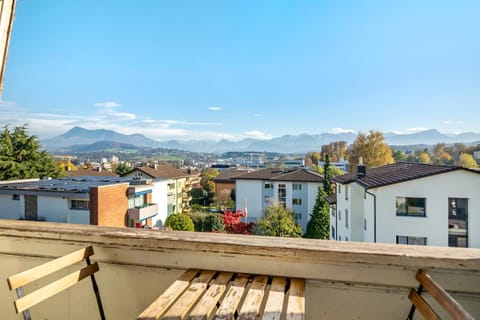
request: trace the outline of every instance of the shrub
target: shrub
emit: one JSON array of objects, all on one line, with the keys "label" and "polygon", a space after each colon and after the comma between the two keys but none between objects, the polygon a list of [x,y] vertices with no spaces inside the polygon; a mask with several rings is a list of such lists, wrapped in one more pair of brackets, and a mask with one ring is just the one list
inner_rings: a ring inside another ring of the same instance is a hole
[{"label": "shrub", "polygon": [[204,231],[217,232],[223,232],[224,230],[224,225],[222,217],[218,214],[214,213],[209,213],[211,214],[206,215],[204,222]]},{"label": "shrub", "polygon": [[194,224],[192,220],[188,215],[181,213],[177,214],[172,214],[168,216],[165,222],[165,226],[170,228],[174,230],[189,231],[194,231]]}]

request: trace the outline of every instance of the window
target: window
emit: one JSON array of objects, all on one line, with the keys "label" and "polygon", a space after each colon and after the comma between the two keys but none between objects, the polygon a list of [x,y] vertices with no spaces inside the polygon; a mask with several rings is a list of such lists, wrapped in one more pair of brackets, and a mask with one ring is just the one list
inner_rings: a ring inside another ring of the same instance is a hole
[{"label": "window", "polygon": [[293,190],[297,190],[301,191],[302,189],[302,184],[294,183],[293,184]]},{"label": "window", "polygon": [[12,196],[12,200],[20,200],[20,196],[17,194],[13,194]]},{"label": "window", "polygon": [[339,241],[343,240],[342,239],[340,235],[339,237]]},{"label": "window", "polygon": [[345,209],[345,227],[348,228],[349,226],[349,222],[348,209]]},{"label": "window", "polygon": [[336,208],[337,207],[333,206],[331,208],[331,213],[332,217],[335,217],[336,213]]},{"label": "window", "polygon": [[341,191],[341,186],[339,183],[338,188],[338,192],[340,195]]},{"label": "window", "polygon": [[71,200],[71,209],[77,209],[88,210],[89,208],[89,201],[87,200]]},{"label": "window", "polygon": [[338,212],[338,219],[341,220],[342,218],[342,213],[340,209]]},{"label": "window", "polygon": [[415,216],[426,217],[426,198],[416,198],[400,197],[396,197],[396,216]]},{"label": "window", "polygon": [[286,207],[286,185],[284,184],[279,184],[278,187],[278,201],[281,206]]},{"label": "window", "polygon": [[272,204],[272,197],[270,196],[265,196],[264,199],[264,201],[267,206]]},{"label": "window", "polygon": [[348,193],[349,189],[347,184],[345,187],[345,200],[348,200]]},{"label": "window", "polygon": [[297,221],[302,219],[302,214],[300,213],[295,213],[295,218]]},{"label": "window", "polygon": [[273,189],[273,184],[269,182],[265,182],[264,187],[266,189]]},{"label": "window", "polygon": [[302,205],[302,199],[300,198],[293,198],[292,200],[292,204],[295,205]]},{"label": "window", "polygon": [[450,247],[468,247],[468,198],[448,198],[448,242]]},{"label": "window", "polygon": [[368,220],[364,219],[364,229],[366,232],[367,228],[367,221]]},{"label": "window", "polygon": [[425,237],[404,236],[398,236],[397,234],[396,239],[396,243],[398,244],[417,245],[427,245],[427,238]]},{"label": "window", "polygon": [[349,238],[347,237],[345,237],[345,241],[349,241]]},{"label": "window", "polygon": [[331,238],[334,239],[335,239],[335,227],[333,226],[331,226]]}]

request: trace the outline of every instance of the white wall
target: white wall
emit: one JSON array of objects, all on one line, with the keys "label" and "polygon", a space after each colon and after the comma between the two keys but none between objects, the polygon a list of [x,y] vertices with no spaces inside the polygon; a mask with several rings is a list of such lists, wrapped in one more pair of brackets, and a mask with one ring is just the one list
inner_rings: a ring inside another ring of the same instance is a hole
[{"label": "white wall", "polygon": [[59,222],[67,223],[67,216],[68,216],[67,212],[70,211],[69,204],[70,198],[54,197],[50,197],[38,196],[37,201],[37,206],[38,210],[37,213],[38,218],[45,218],[46,221]]},{"label": "white wall", "polygon": [[167,179],[157,180],[153,181],[152,198],[152,202],[158,204],[158,215],[152,218],[152,226],[157,227],[163,226],[163,224],[166,220],[168,211],[167,194]]},{"label": "white wall", "polygon": [[19,200],[12,200],[12,194],[7,194],[5,195],[0,195],[0,219],[18,219],[24,216],[24,201],[23,196],[20,196]]},{"label": "white wall", "polygon": [[[480,205],[480,175],[468,171],[459,170],[378,188],[376,192],[377,202],[377,242],[396,243],[396,235],[427,237],[427,244],[434,246],[448,246],[448,197],[467,198],[469,203],[468,214],[468,226],[469,247],[475,247],[480,248]],[[426,217],[396,216],[396,197],[426,197]]]},{"label": "white wall", "polygon": [[263,206],[262,189],[264,185],[261,180],[244,180],[236,179],[236,189],[235,193],[236,199],[236,209],[243,210],[243,203],[245,199],[247,199],[248,215],[248,221],[255,221],[260,218],[263,214]]}]

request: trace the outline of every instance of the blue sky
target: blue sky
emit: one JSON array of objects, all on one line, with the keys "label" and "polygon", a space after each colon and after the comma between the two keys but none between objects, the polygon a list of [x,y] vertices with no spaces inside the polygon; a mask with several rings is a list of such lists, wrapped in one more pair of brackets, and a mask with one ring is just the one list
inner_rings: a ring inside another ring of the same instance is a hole
[{"label": "blue sky", "polygon": [[28,123],[31,132],[44,139],[62,133],[74,126],[111,129],[126,134],[141,133],[158,140],[270,138],[287,134],[380,130],[405,133],[434,128],[446,133],[474,131],[480,133],[480,1],[379,1],[232,1],[174,1],[152,0],[126,1],[18,0],[0,112],[0,125]]}]

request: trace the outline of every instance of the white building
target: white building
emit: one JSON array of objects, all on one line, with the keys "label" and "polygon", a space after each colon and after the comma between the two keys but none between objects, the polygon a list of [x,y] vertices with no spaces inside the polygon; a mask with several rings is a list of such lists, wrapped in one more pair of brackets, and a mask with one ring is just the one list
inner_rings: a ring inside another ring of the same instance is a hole
[{"label": "white building", "polygon": [[409,163],[398,163],[370,169],[360,166],[357,173],[350,173],[333,179],[337,185],[336,210],[332,210],[331,223],[331,239],[340,240],[441,246],[472,247],[480,248],[480,229],[475,226],[480,226],[480,173],[460,167]]},{"label": "white building", "polygon": [[269,168],[251,172],[234,178],[236,182],[236,202],[237,210],[243,210],[246,203],[248,210],[248,221],[255,221],[262,217],[264,210],[269,206],[275,204],[282,204],[284,207],[292,209],[296,214],[296,221],[301,224],[304,233],[306,231],[306,227],[314,206],[318,192],[318,188],[323,182],[323,176],[315,172],[304,169],[285,169]]}]

